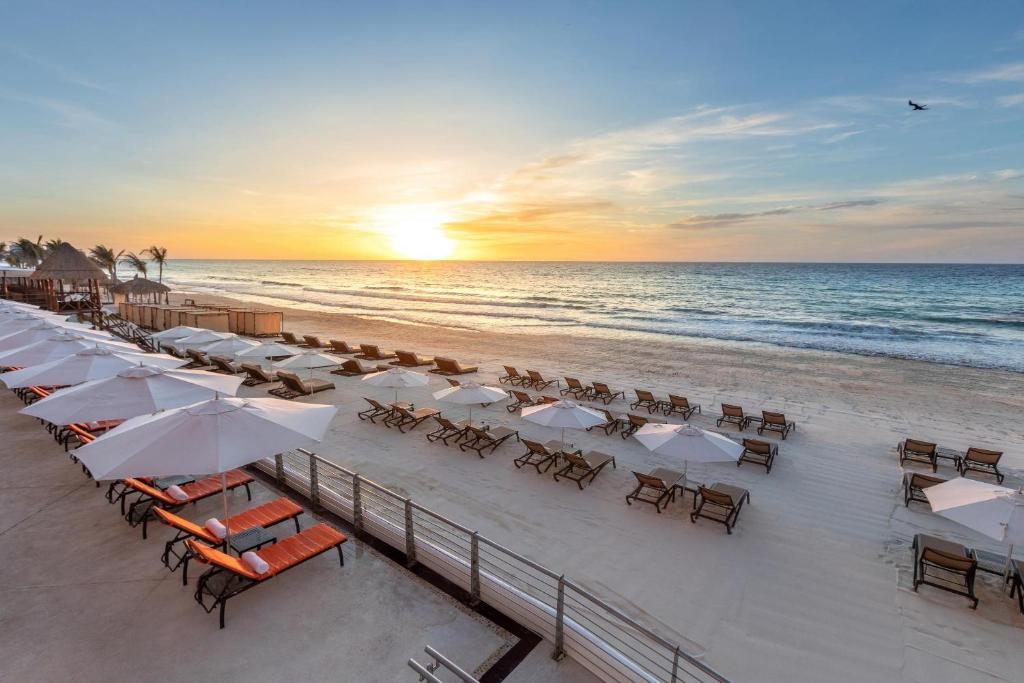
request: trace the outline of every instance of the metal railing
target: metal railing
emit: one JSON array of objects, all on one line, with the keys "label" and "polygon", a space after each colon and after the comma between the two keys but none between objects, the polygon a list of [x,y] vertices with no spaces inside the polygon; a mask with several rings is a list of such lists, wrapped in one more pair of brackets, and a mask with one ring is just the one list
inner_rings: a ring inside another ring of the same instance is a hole
[{"label": "metal railing", "polygon": [[722,676],[672,642],[660,636],[573,581],[437,513],[358,474],[302,448],[257,462],[256,466],[276,479],[279,486],[291,488],[307,497],[313,510],[327,510],[352,523],[358,532],[368,534],[404,553],[408,566],[422,564],[469,593],[471,604],[485,603],[552,643],[554,659],[569,656],[602,680],[611,682],[644,681],[671,683],[686,681],[729,683]]},{"label": "metal railing", "polygon": [[419,681],[430,683],[445,683],[433,673],[442,668],[452,673],[463,683],[479,683],[479,681],[432,647],[426,646],[423,651],[433,659],[432,664],[424,665],[413,659],[408,660],[408,665],[419,674]]}]

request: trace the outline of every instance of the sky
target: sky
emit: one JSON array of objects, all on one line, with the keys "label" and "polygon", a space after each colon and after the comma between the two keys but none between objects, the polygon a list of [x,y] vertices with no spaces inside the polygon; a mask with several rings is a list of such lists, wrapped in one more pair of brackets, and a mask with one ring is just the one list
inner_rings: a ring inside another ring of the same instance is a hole
[{"label": "sky", "polygon": [[[0,240],[57,236],[84,249],[98,243],[136,252],[154,243],[168,248],[170,258],[259,258],[735,261],[1024,262],[1024,5],[1018,0],[909,2],[473,2],[55,2],[36,0],[0,4]],[[907,99],[928,104],[928,111],[911,111]]]}]

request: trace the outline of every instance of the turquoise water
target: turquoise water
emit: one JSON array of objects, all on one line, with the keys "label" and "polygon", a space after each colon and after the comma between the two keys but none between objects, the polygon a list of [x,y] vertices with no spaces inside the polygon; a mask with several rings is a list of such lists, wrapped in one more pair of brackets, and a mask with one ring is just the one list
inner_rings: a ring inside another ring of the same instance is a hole
[{"label": "turquoise water", "polygon": [[335,311],[400,322],[519,333],[560,332],[615,338],[652,338],[681,337],[764,343],[781,346],[927,360],[943,363],[1024,371],[1024,265],[884,265],[862,264],[359,262],[334,261],[174,261],[169,264],[164,280],[176,288],[235,296],[258,296],[261,301]]}]

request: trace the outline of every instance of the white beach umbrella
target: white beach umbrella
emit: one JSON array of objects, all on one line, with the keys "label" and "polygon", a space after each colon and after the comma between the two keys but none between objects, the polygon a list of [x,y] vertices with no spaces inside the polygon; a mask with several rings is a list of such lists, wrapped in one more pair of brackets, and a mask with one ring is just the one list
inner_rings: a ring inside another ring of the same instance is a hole
[{"label": "white beach umbrella", "polygon": [[556,402],[522,408],[521,414],[523,418],[531,422],[545,426],[561,428],[562,451],[565,449],[565,429],[584,429],[602,424],[607,421],[604,415],[590,408],[582,406],[571,400],[561,400]]},{"label": "white beach umbrella", "polygon": [[190,348],[199,348],[209,344],[236,336],[232,333],[223,333],[205,329],[191,335],[173,340],[171,343],[176,347],[182,350]]},{"label": "white beach umbrella", "polygon": [[122,370],[112,377],[95,380],[55,392],[49,396],[21,410],[21,413],[57,424],[65,424],[103,420],[124,419],[191,404],[210,399],[217,395],[235,395],[242,380],[238,377],[202,371],[184,370],[166,370],[149,366],[142,366]]},{"label": "white beach umbrella", "polygon": [[245,350],[260,346],[259,342],[237,336],[233,336],[222,340],[214,342],[203,348],[204,353],[218,355],[234,356],[240,351]]},{"label": "white beach umbrella", "polygon": [[361,376],[361,381],[373,386],[395,389],[395,402],[398,402],[398,389],[407,388],[428,385],[429,377],[425,374],[412,371],[399,367],[395,367],[390,369]]},{"label": "white beach umbrella", "polygon": [[334,355],[321,352],[314,350],[306,350],[274,364],[276,368],[289,370],[308,369],[311,378],[313,368],[331,367],[340,365],[346,360]]},{"label": "white beach umbrella", "polygon": [[434,398],[443,402],[469,406],[469,422],[472,423],[472,405],[477,404],[487,404],[505,400],[509,397],[503,389],[474,383],[467,383],[456,386],[451,386],[433,393]]},{"label": "white beach umbrella", "polygon": [[82,329],[70,329],[66,325],[53,321],[46,321],[38,320],[31,324],[3,335],[0,339],[0,351],[9,350],[49,338],[52,334],[64,332],[76,334],[84,338],[105,341],[110,341],[114,338],[108,333],[101,331]]},{"label": "white beach umbrella", "polygon": [[684,474],[690,462],[710,463],[717,462],[737,462],[743,452],[743,446],[722,435],[685,424],[681,425],[648,423],[639,429],[634,436],[638,441],[654,453],[684,460]]},{"label": "white beach umbrella", "polygon": [[924,489],[925,496],[936,513],[1008,545],[1007,570],[1014,545],[1024,543],[1024,491],[963,477],[959,477]]},{"label": "white beach umbrella", "polygon": [[113,376],[122,370],[143,365],[172,369],[185,365],[189,361],[162,354],[120,353],[105,349],[93,347],[78,351],[71,355],[49,362],[26,367],[20,370],[0,374],[0,380],[10,389],[34,386],[68,386],[80,384],[84,382]]},{"label": "white beach umbrella", "polygon": [[264,342],[253,347],[239,351],[235,354],[237,358],[271,359],[276,358],[283,358],[298,355],[301,351],[296,347],[289,346],[276,342]]},{"label": "white beach umbrella", "polygon": [[186,326],[178,326],[162,331],[151,334],[151,338],[160,341],[165,341],[169,342],[173,340],[180,339],[203,331],[205,328],[201,328]]},{"label": "white beach umbrella", "polygon": [[216,397],[196,404],[131,419],[75,451],[75,455],[97,480],[144,476],[154,477],[221,472],[224,504],[224,525],[229,517],[225,472],[279,453],[314,444],[322,440],[337,410],[336,406],[300,403],[271,398],[246,399],[231,397]]},{"label": "white beach umbrella", "polygon": [[39,341],[16,348],[0,352],[0,367],[15,367],[22,368],[45,363],[71,355],[79,351],[91,348],[102,348],[114,351],[127,352],[138,352],[139,348],[129,344],[111,341],[107,342],[84,338],[80,335],[64,332],[51,332],[49,336]]}]

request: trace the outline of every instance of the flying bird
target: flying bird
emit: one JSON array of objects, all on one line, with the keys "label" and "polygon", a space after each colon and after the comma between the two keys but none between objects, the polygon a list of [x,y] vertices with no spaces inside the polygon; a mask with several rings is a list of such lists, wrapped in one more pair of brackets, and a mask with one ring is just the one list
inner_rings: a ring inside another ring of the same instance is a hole
[{"label": "flying bird", "polygon": [[918,104],[913,102],[912,100],[908,100],[908,105],[915,111],[923,111],[928,109],[927,105]]}]

